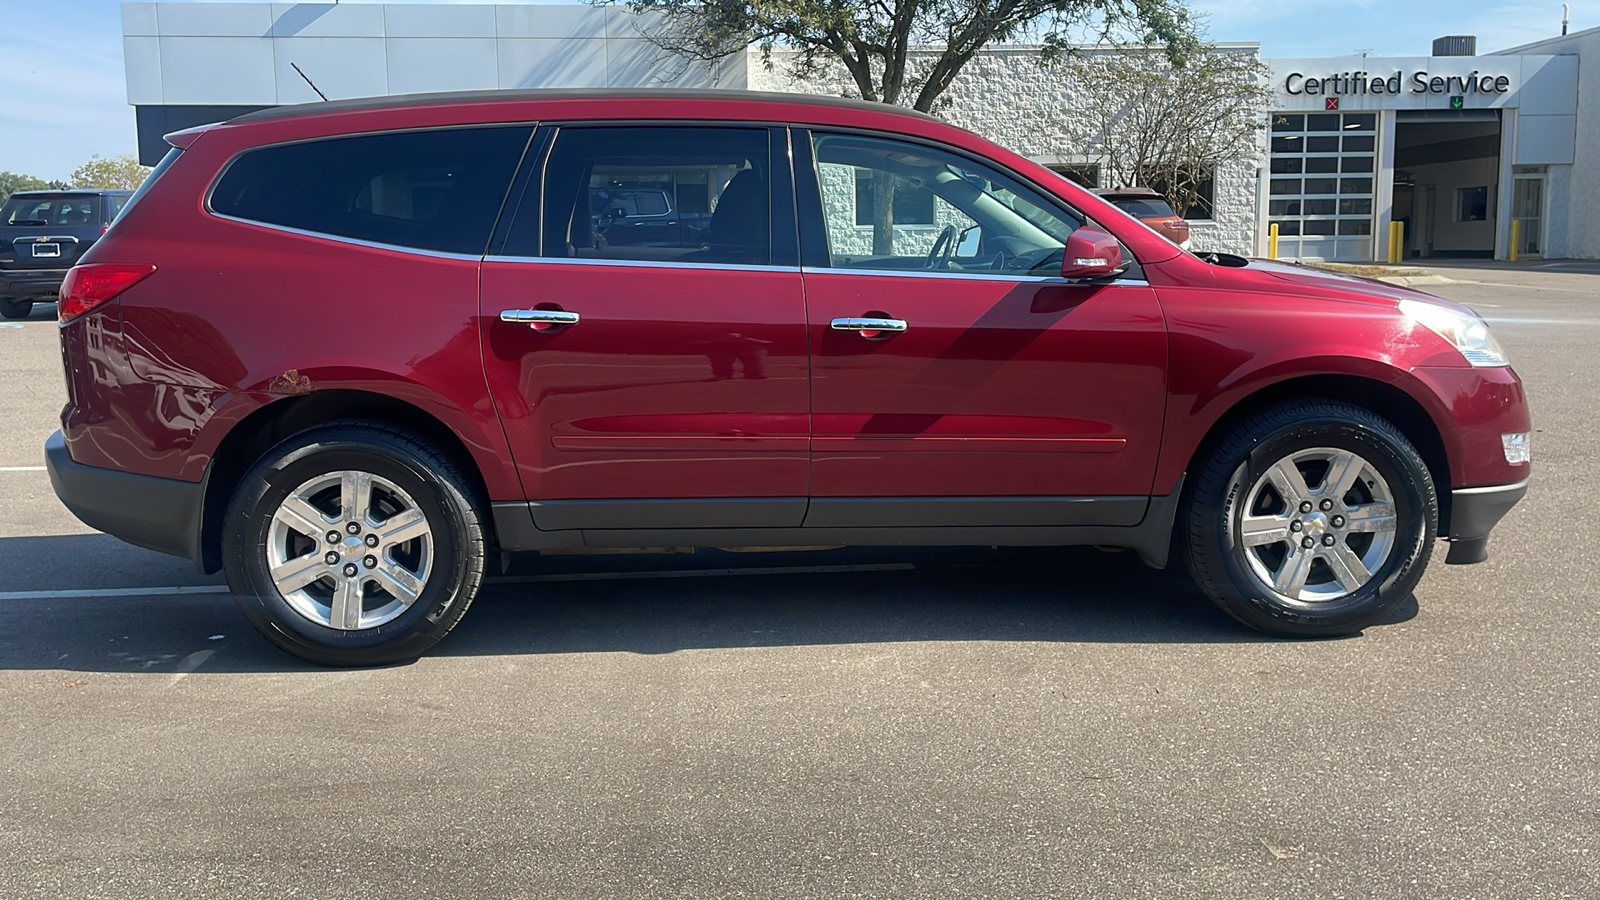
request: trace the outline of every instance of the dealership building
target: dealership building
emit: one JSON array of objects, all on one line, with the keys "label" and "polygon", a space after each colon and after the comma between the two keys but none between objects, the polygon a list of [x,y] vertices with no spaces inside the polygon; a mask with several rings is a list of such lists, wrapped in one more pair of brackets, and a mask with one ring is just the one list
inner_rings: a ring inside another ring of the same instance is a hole
[{"label": "dealership building", "polygon": [[[1269,59],[1271,99],[1256,152],[1208,174],[1209,203],[1189,213],[1195,248],[1264,256],[1274,231],[1280,258],[1364,261],[1389,259],[1391,234],[1403,259],[1545,257],[1600,258],[1600,161],[1594,158],[1600,138],[1600,29],[1593,29],[1480,56],[1471,38],[1440,38],[1426,57]],[[128,102],[135,107],[141,160],[152,165],[166,150],[162,134],[272,106],[365,96],[465,90],[587,87],[756,89],[842,95],[850,93],[844,78],[789,79],[781,51],[769,67],[753,52],[706,64],[664,55],[648,38],[652,21],[619,8],[579,5],[125,2],[122,11]],[[939,116],[1086,182],[1099,179],[1096,157],[1067,142],[1062,124],[1084,102],[1063,70],[1041,67],[1036,47],[998,45],[978,55],[951,89]],[[1258,54],[1256,44],[1221,44],[1219,52]]]}]

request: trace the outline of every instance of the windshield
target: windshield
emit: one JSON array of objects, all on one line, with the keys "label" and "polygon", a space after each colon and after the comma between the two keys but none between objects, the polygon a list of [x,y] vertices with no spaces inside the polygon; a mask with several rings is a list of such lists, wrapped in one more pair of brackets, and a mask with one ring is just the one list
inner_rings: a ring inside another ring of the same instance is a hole
[{"label": "windshield", "polygon": [[94,224],[98,222],[97,207],[100,199],[98,195],[81,195],[55,195],[11,196],[0,209],[0,224],[21,225],[61,226]]}]

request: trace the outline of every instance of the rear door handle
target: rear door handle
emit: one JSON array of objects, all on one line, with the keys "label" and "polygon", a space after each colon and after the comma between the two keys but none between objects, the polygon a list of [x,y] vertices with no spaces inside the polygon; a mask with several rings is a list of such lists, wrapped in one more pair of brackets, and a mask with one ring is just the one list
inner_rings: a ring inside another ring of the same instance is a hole
[{"label": "rear door handle", "polygon": [[863,332],[905,332],[908,326],[906,320],[887,318],[853,318],[846,317],[832,319],[830,325],[833,330]]},{"label": "rear door handle", "polygon": [[502,322],[526,324],[537,330],[543,330],[556,326],[565,326],[577,324],[580,319],[579,313],[560,310],[528,309],[511,309],[502,311],[499,316]]}]

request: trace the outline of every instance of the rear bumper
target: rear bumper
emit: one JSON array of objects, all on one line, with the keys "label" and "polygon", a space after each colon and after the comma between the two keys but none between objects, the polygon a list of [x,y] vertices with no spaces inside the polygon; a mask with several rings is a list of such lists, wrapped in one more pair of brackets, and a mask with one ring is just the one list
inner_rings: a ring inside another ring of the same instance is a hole
[{"label": "rear bumper", "polygon": [[46,465],[54,491],[63,504],[84,524],[137,546],[194,560],[198,558],[199,529],[204,483],[191,483],[94,467],[73,461],[60,431],[52,434],[45,444]]},{"label": "rear bumper", "polygon": [[0,269],[0,296],[9,297],[40,297],[58,293],[67,273],[67,268],[59,269]]},{"label": "rear bumper", "polygon": [[1459,489],[1452,491],[1449,535],[1450,547],[1446,560],[1447,564],[1471,564],[1487,560],[1487,542],[1490,532],[1506,513],[1526,495],[1528,479],[1512,484]]}]

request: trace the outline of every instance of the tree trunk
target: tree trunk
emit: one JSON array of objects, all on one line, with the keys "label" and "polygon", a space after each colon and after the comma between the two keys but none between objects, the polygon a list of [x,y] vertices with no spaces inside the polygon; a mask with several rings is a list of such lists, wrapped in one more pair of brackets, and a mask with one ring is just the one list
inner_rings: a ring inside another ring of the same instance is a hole
[{"label": "tree trunk", "polygon": [[873,255],[878,256],[890,256],[894,255],[893,207],[895,176],[887,172],[873,171]]}]

